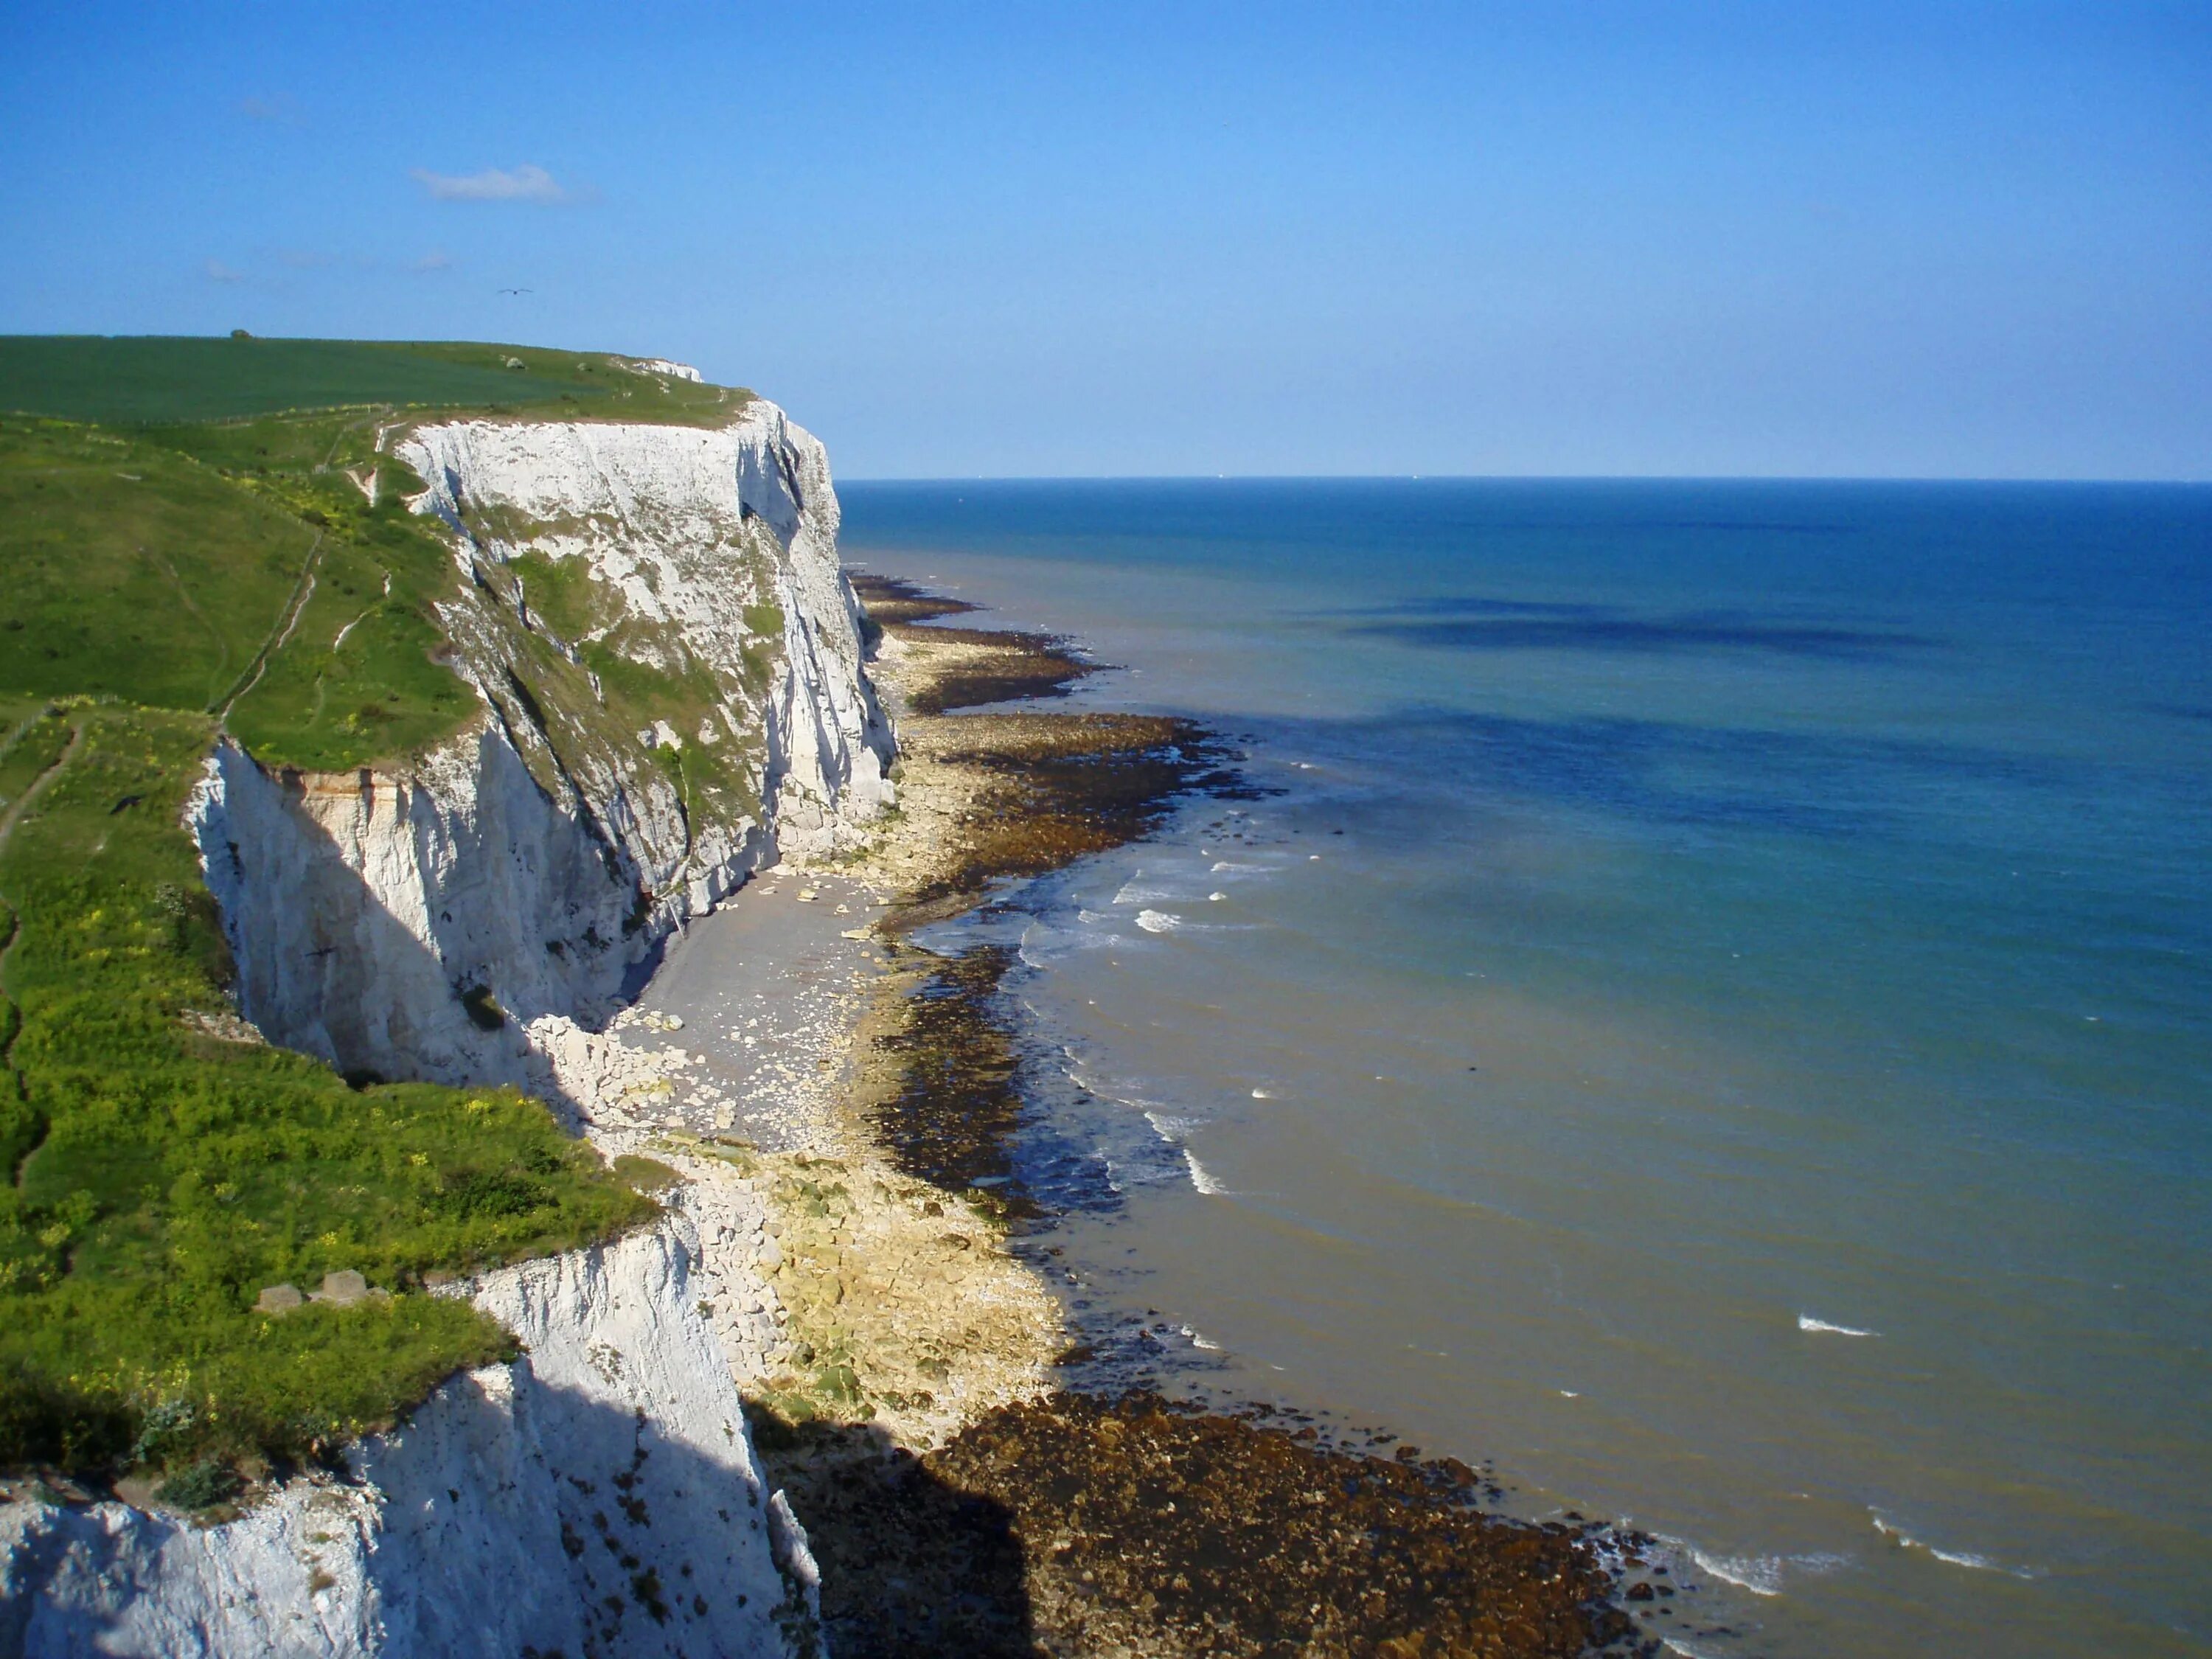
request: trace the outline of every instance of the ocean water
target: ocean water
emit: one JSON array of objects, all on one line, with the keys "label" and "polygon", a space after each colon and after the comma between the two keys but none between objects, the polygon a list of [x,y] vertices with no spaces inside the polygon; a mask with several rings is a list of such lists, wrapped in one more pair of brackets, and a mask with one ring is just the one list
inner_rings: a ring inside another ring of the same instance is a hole
[{"label": "ocean water", "polygon": [[1161,836],[1031,885],[987,926],[1022,940],[1018,1002],[1036,1103],[1030,1166],[1071,1202],[1057,1260],[1091,1308],[1139,1321],[1236,1388],[1389,1426],[1431,1452],[1492,1460],[1520,1510],[1625,1519],[1667,1539],[1680,1595],[1648,1626],[1697,1655],[2212,1653],[2212,489],[2159,487],[1401,481],[856,483],[843,489],[848,558],[992,605],[996,621],[1071,633],[1123,671],[1090,681],[1079,702],[1195,714],[1241,741],[1262,799],[1190,804]]}]

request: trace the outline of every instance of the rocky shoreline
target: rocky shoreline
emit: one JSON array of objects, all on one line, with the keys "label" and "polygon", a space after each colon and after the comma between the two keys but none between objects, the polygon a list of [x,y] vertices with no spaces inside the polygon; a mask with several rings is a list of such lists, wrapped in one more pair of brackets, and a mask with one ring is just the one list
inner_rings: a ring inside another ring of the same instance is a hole
[{"label": "rocky shoreline", "polygon": [[994,995],[1012,953],[988,942],[943,957],[913,942],[916,930],[990,903],[996,886],[1141,837],[1191,792],[1238,793],[1233,752],[1186,720],[1019,707],[1060,695],[1094,667],[1059,639],[930,623],[971,608],[886,578],[860,576],[879,686],[900,723],[899,818],[840,872],[885,904],[871,930],[881,970],[858,996],[834,1138],[840,1153],[758,1154],[723,1140],[697,1151],[742,1164],[776,1219],[770,1276],[786,1312],[780,1364],[748,1400],[754,1438],[771,1481],[787,1493],[821,1565],[822,1630],[836,1655],[1574,1655],[1633,1644],[1632,1623],[1613,1603],[1616,1539],[1579,1523],[1530,1524],[1484,1512],[1485,1477],[1460,1462],[1334,1447],[1309,1420],[1264,1407],[1212,1413],[1140,1391],[1106,1399],[1064,1388],[1060,1367],[1084,1358],[1042,1283],[1010,1249],[1039,1217],[1012,1156],[1023,1115],[1013,1042]]}]

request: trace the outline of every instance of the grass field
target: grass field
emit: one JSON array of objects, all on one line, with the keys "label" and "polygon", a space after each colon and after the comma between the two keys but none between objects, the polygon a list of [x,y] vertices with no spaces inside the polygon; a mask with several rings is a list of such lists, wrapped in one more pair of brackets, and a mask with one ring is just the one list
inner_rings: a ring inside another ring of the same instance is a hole
[{"label": "grass field", "polygon": [[[747,395],[629,374],[600,358],[490,346],[394,347],[310,342],[0,340],[0,401],[111,424],[0,416],[0,1466],[167,1474],[181,1501],[211,1501],[234,1486],[233,1468],[310,1455],[399,1415],[452,1370],[508,1352],[507,1334],[465,1304],[426,1294],[426,1279],[610,1236],[653,1213],[652,1201],[560,1132],[544,1107],[511,1092],[401,1084],[356,1089],[305,1056],[219,1036],[229,961],[179,812],[208,745],[226,727],[265,763],[335,770],[415,753],[464,728],[480,705],[448,665],[434,604],[457,590],[453,551],[399,503],[421,481],[372,450],[375,423],[396,407],[555,407],[568,414],[720,420]],[[687,716],[710,690],[613,659],[605,721]],[[351,1267],[393,1294],[347,1308],[315,1304],[277,1318],[252,1310],[261,1289]],[[583,676],[538,643],[548,692]],[[374,507],[343,469],[383,468]],[[587,592],[560,593],[545,571],[547,602],[586,604]]]},{"label": "grass field", "polygon": [[284,411],[374,406],[391,410],[441,409],[514,412],[562,409],[578,416],[690,422],[737,413],[751,397],[743,391],[628,372],[609,355],[471,343],[398,343],[184,337],[0,336],[0,411],[44,415],[72,421],[138,425],[232,420]]}]

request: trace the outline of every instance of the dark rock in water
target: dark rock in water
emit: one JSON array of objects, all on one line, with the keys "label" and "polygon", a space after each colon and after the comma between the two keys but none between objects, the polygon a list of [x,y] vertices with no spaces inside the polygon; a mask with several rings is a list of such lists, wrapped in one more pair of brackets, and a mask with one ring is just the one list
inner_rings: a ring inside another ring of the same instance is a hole
[{"label": "dark rock in water", "polygon": [[1643,1602],[1654,1601],[1655,1597],[1654,1587],[1649,1583],[1638,1582],[1631,1585],[1626,1592],[1626,1598],[1632,1601]]}]

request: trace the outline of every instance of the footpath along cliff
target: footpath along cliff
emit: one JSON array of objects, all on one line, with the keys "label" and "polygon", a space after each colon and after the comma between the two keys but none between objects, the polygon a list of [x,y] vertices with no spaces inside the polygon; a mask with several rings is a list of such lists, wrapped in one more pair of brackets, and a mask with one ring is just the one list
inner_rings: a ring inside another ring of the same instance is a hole
[{"label": "footpath along cliff", "polygon": [[[864,671],[859,608],[837,563],[838,507],[822,446],[768,402],[721,427],[470,419],[388,428],[379,443],[428,485],[411,505],[444,523],[462,579],[439,610],[448,662],[483,704],[466,731],[403,767],[331,774],[266,769],[234,741],[218,744],[187,811],[235,965],[237,1013],[264,1037],[365,1079],[522,1085],[589,1133],[652,1069],[599,1032],[673,933],[769,864],[839,852],[890,802],[890,734]],[[205,1528],[118,1502],[0,1505],[0,1654],[772,1654],[811,1650],[817,1591],[803,1534],[755,1460],[725,1344],[773,1338],[757,1285],[726,1283],[702,1263],[702,1237],[749,1240],[761,1225],[741,1187],[700,1195],[673,1188],[658,1223],[611,1244],[509,1267],[456,1286],[522,1339],[523,1358],[453,1378],[398,1430],[353,1448],[343,1470],[296,1478],[228,1523]]]}]

